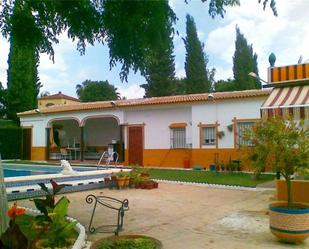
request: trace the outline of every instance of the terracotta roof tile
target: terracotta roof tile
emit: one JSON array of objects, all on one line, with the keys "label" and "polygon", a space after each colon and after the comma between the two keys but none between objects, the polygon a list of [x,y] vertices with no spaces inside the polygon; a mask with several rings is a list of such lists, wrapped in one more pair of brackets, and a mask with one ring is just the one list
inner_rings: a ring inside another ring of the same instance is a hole
[{"label": "terracotta roof tile", "polygon": [[62,92],[59,92],[56,94],[45,96],[38,98],[38,100],[53,99],[64,99],[76,101],[80,102],[80,100],[76,98],[63,94]]},{"label": "terracotta roof tile", "polygon": [[[34,115],[39,113],[44,114],[54,113],[69,112],[74,112],[92,110],[96,110],[114,108],[114,107],[121,108],[129,107],[146,106],[153,105],[176,104],[196,102],[212,101],[209,97],[209,93],[204,93],[200,94],[180,95],[173,96],[159,97],[146,98],[134,99],[111,101],[102,101],[83,103],[77,103],[73,105],[52,106],[47,108],[42,108],[39,110],[32,110],[20,113],[18,113],[18,116]],[[213,100],[237,99],[248,98],[261,97],[265,97],[270,94],[270,90],[244,90],[246,91],[223,92],[212,93]]]}]

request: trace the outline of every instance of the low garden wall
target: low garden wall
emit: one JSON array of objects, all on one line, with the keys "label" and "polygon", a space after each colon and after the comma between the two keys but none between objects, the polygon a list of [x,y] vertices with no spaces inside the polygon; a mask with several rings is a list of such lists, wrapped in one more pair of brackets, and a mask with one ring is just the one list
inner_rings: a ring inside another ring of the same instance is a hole
[{"label": "low garden wall", "polygon": [[[309,181],[307,180],[292,180],[292,192],[293,200],[294,202],[309,203]],[[287,201],[287,188],[285,180],[277,180],[276,184],[277,190],[277,197],[278,201]]]}]

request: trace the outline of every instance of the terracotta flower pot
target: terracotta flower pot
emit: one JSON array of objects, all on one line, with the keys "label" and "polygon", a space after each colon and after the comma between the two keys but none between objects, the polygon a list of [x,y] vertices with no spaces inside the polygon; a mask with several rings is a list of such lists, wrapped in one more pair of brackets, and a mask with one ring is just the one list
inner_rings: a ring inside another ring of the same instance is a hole
[{"label": "terracotta flower pot", "polygon": [[125,184],[126,179],[124,178],[126,177],[118,177],[117,179],[117,183],[119,188],[123,188]]},{"label": "terracotta flower pot", "polygon": [[128,187],[130,182],[130,178],[128,175],[126,178],[125,176],[124,186],[127,187]]},{"label": "terracotta flower pot", "polygon": [[270,228],[271,232],[281,240],[287,242],[294,243],[298,243],[304,240],[309,237],[309,205],[297,203],[293,203],[300,208],[296,209],[291,209],[287,208],[287,202],[277,202],[270,205]]}]

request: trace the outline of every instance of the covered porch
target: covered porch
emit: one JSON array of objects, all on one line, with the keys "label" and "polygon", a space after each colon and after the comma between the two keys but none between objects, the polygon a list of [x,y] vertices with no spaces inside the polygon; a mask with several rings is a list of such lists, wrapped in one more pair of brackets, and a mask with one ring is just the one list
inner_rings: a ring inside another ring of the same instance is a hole
[{"label": "covered porch", "polygon": [[109,153],[116,152],[118,156],[118,162],[124,162],[124,154],[123,125],[121,125],[118,118],[114,116],[97,116],[88,116],[82,119],[74,118],[60,118],[49,120],[46,130],[47,137],[46,152],[46,159],[50,161],[64,159],[79,162],[90,162],[94,164],[97,164],[102,154],[107,150]]}]

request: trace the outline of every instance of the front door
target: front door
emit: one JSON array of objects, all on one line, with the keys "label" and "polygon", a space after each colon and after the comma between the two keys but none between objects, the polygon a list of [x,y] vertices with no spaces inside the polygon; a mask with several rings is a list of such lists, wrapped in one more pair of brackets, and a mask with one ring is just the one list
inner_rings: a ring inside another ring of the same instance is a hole
[{"label": "front door", "polygon": [[23,135],[22,155],[22,159],[25,160],[31,160],[31,155],[32,137],[32,129],[30,128],[24,128],[22,133]]},{"label": "front door", "polygon": [[128,144],[129,164],[132,165],[136,165],[143,166],[143,126],[131,126],[133,127],[128,127]]}]

